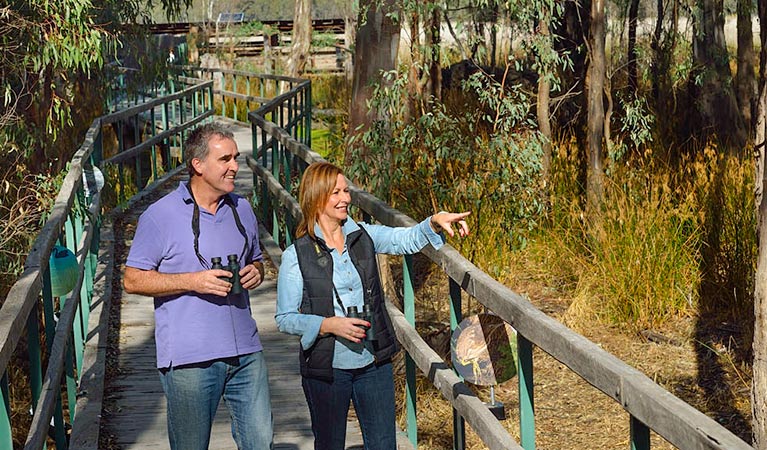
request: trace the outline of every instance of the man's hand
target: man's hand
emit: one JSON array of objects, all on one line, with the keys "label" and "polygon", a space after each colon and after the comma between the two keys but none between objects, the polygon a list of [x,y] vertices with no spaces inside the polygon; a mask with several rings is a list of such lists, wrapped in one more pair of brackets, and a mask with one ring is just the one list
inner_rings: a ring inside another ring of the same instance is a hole
[{"label": "man's hand", "polygon": [[154,270],[144,270],[131,267],[126,267],[123,279],[124,286],[126,293],[156,297],[176,295],[191,292],[196,292],[202,294],[210,294],[225,297],[231,289],[231,283],[218,277],[232,277],[229,271],[219,269],[207,270],[198,272],[180,273],[176,274],[160,273]]},{"label": "man's hand", "polygon": [[243,288],[247,290],[253,289],[260,285],[263,282],[264,268],[262,261],[255,261],[243,267],[240,271],[240,281]]}]

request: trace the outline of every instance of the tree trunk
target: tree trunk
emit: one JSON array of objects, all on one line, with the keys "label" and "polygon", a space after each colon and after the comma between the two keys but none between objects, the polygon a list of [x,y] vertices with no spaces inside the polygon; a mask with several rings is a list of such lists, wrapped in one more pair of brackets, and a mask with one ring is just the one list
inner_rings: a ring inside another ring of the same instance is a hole
[{"label": "tree trunk", "polygon": [[[396,0],[364,0],[360,6],[360,14],[366,13],[366,17],[361,17],[358,23],[363,24],[358,27],[356,39],[356,50],[354,56],[354,72],[350,110],[349,127],[349,135],[355,135],[365,131],[376,118],[375,112],[368,110],[367,104],[373,93],[373,86],[382,83],[382,72],[393,70],[396,65],[400,34],[400,23],[394,17],[400,15],[394,13],[398,12]],[[351,148],[347,147],[345,161],[351,161]]]},{"label": "tree trunk", "polygon": [[409,122],[415,117],[419,115],[420,100],[423,98],[423,85],[422,87],[420,68],[422,62],[420,36],[420,17],[418,8],[413,8],[410,13],[409,28],[410,38],[410,51],[411,63],[408,69],[408,100],[405,111],[405,121]]},{"label": "tree trunk", "polygon": [[288,61],[287,68],[288,75],[294,77],[298,77],[302,75],[305,70],[309,55],[312,37],[312,13],[311,8],[312,4],[312,0],[295,0],[294,20],[292,37],[291,54]]},{"label": "tree trunk", "polygon": [[[549,187],[549,177],[552,155],[552,136],[550,118],[550,92],[551,88],[550,77],[551,68],[548,67],[539,73],[538,82],[537,103],[536,110],[539,129],[545,140],[543,144],[542,153],[542,173],[543,183],[545,187]],[[545,51],[551,51],[551,42],[549,26],[549,18],[548,11],[541,11],[541,17],[538,23],[538,32],[547,43]]]},{"label": "tree trunk", "polygon": [[761,129],[757,128],[757,139],[762,138],[759,142],[758,162],[757,166],[760,171],[757,175],[756,181],[759,188],[757,193],[758,205],[758,255],[754,289],[754,328],[753,351],[752,412],[752,429],[755,449],[762,450],[767,449],[767,326],[765,326],[767,318],[767,198],[763,195],[767,175],[764,171],[765,167],[764,161],[765,153],[764,141],[765,107],[765,91],[764,86],[760,94],[759,118],[758,122]]},{"label": "tree trunk", "polygon": [[757,86],[754,68],[754,54],[752,24],[752,16],[753,8],[750,0],[738,0],[737,5],[737,75],[736,82],[737,98],[741,114],[748,134],[750,134],[753,119]]},{"label": "tree trunk", "polygon": [[[724,23],[723,0],[698,0],[698,13],[695,18],[693,37],[693,56],[696,69],[691,72],[690,81],[691,91],[698,122],[690,124],[692,130],[703,130],[704,134],[703,138],[716,137],[720,143],[727,147],[742,148],[746,140],[746,132],[731,83],[732,78],[729,66],[729,59],[724,36]],[[711,131],[714,136],[707,136]]]},{"label": "tree trunk", "polygon": [[346,55],[344,62],[344,72],[347,79],[351,81],[353,78],[353,57],[351,51],[351,49],[355,48],[355,42],[354,42],[357,24],[355,16],[351,12],[344,18],[345,22],[344,39],[346,47],[350,52],[350,53]]},{"label": "tree trunk", "polygon": [[[763,195],[767,173],[765,140],[767,136],[767,85],[764,74],[767,69],[761,64],[760,69],[759,94],[756,113],[755,139],[756,155],[755,190],[755,199],[757,219],[758,255],[754,286],[754,320],[752,397],[752,431],[754,448],[758,450],[767,449],[767,219],[767,198]],[[763,44],[767,33],[767,1],[760,0],[758,4],[759,10],[761,40]],[[762,44],[760,52],[760,61],[767,59],[767,48]]]},{"label": "tree trunk", "polygon": [[440,50],[441,38],[440,34],[441,18],[441,9],[437,2],[430,6],[428,21],[426,25],[426,43],[429,53],[428,65],[429,69],[429,74],[427,88],[428,94],[439,102],[441,99],[442,78],[440,60]]},{"label": "tree trunk", "polygon": [[586,190],[586,216],[590,225],[596,222],[603,197],[603,164],[602,160],[604,129],[604,101],[603,92],[605,81],[605,0],[592,0],[591,9],[591,18],[589,38],[589,60],[586,84],[587,89],[588,111]]},{"label": "tree trunk", "polygon": [[629,8],[628,21],[628,59],[627,66],[629,87],[635,92],[638,86],[637,59],[636,48],[636,37],[638,17],[639,0],[631,0]]},{"label": "tree trunk", "polygon": [[663,0],[657,0],[657,14],[655,27],[651,42],[651,47],[653,51],[653,63],[651,66],[651,77],[653,97],[657,105],[660,103],[661,81],[661,77],[665,72],[663,68],[666,56],[661,52],[661,40],[663,28],[662,26],[664,18],[664,4]]}]

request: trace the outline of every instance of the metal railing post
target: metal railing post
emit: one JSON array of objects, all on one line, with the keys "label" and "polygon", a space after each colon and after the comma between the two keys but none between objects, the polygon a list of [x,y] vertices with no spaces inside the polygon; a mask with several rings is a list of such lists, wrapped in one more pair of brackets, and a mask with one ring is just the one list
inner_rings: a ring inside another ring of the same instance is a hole
[{"label": "metal railing post", "polygon": [[[406,359],[405,363],[406,373],[406,382],[405,386],[407,419],[407,435],[414,448],[417,448],[417,422],[416,418],[417,414],[416,399],[416,366],[414,361],[410,355],[406,353]],[[403,306],[405,318],[411,326],[415,327],[415,299],[413,283],[413,266],[412,255],[405,255],[403,258],[403,285],[404,293]]]},{"label": "metal railing post", "polygon": [[536,448],[535,437],[535,424],[534,407],[533,384],[533,360],[532,356],[533,344],[517,332],[518,372],[519,394],[520,428],[520,444],[526,450],[533,450]]}]

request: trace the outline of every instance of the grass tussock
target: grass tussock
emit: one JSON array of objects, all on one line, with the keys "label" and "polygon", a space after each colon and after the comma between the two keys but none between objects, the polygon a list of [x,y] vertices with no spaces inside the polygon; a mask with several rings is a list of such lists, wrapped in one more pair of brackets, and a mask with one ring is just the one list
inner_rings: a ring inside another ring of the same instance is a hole
[{"label": "grass tussock", "polygon": [[571,190],[578,186],[571,182],[556,183],[558,179],[577,180],[575,163],[563,149],[555,160],[554,189],[548,223],[531,233],[528,247],[512,255],[505,281],[510,284],[547,286],[555,295],[572,299],[566,319],[569,323],[592,321],[624,327],[630,331],[664,328],[680,319],[699,316],[702,307],[722,320],[734,320],[749,313],[752,307],[752,290],[750,278],[753,273],[756,249],[753,195],[753,161],[734,155],[723,155],[710,151],[682,159],[673,166],[651,159],[617,168],[607,179],[602,213],[596,225],[587,226],[583,219],[581,204]]}]

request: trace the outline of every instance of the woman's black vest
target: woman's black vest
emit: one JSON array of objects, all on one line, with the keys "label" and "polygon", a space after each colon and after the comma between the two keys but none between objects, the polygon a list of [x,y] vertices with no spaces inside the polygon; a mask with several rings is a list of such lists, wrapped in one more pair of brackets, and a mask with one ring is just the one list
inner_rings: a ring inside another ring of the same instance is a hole
[{"label": "woman's black vest", "polygon": [[[374,331],[377,339],[373,343],[373,352],[377,364],[387,361],[400,349],[390,319],[386,313],[376,259],[374,243],[363,227],[346,236],[346,245],[352,262],[360,275],[366,301],[372,303],[374,318]],[[298,262],[303,278],[303,297],[300,309],[301,314],[312,314],[327,317],[334,316],[333,260],[327,247],[321,239],[314,240],[307,234],[295,241]],[[305,350],[301,347],[300,352],[300,367],[302,376],[332,381],[333,377],[332,365],[335,343],[335,335],[319,336],[312,347]]]}]

